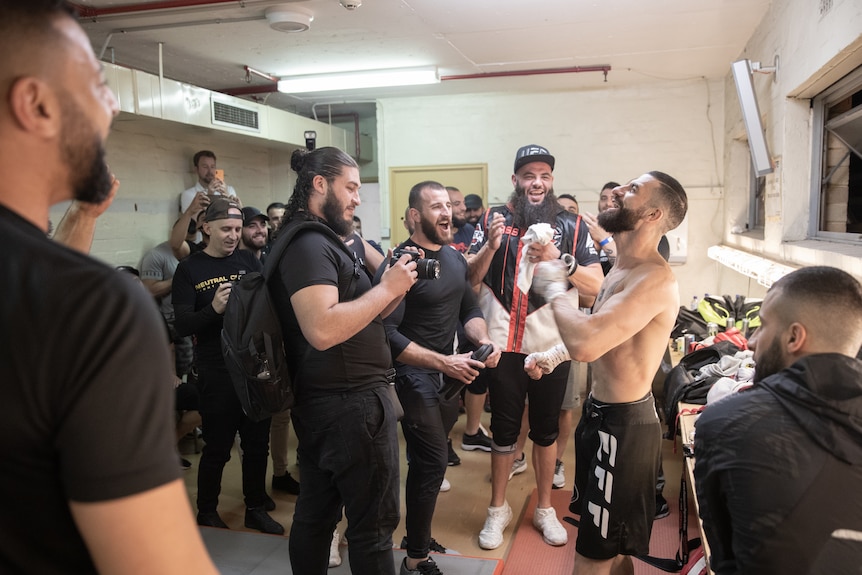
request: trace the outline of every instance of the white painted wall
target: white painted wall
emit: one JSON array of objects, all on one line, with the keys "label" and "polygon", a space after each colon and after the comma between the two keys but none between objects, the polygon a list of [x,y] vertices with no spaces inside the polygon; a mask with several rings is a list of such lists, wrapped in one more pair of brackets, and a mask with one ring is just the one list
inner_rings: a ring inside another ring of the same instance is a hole
[{"label": "white painted wall", "polygon": [[724,214],[722,181],[724,80],[693,79],[689,81],[661,82],[634,88],[615,88],[612,83],[600,91],[520,95],[507,94],[388,99],[378,103],[378,126],[382,221],[389,221],[388,169],[401,166],[488,163],[490,204],[504,203],[512,190],[511,179],[515,151],[522,145],[533,143],[547,147],[556,158],[555,191],[577,196],[581,209],[595,212],[600,188],[608,180],[626,181],[655,168],[677,177],[690,195],[688,257],[686,264],[674,266],[680,285],[681,300],[688,303],[692,296],[715,291],[720,267],[706,257],[706,249],[721,240]]},{"label": "white painted wall", "polygon": [[[167,240],[171,227],[179,214],[179,193],[195,184],[192,157],[199,149],[210,149],[216,154],[218,167],[224,170],[226,182],[234,187],[245,205],[255,206],[263,211],[272,200],[286,202],[291,193],[294,180],[290,167],[290,154],[288,149],[273,149],[215,131],[179,125],[164,121],[152,122],[129,121],[119,117],[115,122],[107,144],[109,165],[121,182],[121,187],[111,207],[99,220],[91,255],[111,265],[131,265],[137,267],[144,253],[157,244]],[[56,226],[69,204],[63,203],[51,209],[51,218]]]},{"label": "white painted wall", "polygon": [[[811,124],[810,99],[862,63],[862,3],[858,0],[833,0],[826,2],[791,0],[775,0],[740,56],[770,66],[776,54],[781,58],[777,82],[771,76],[755,74],[755,86],[771,155],[779,161],[776,171],[767,177],[766,225],[763,233],[731,234],[732,227],[745,223],[748,203],[748,158],[740,109],[731,75],[726,76],[724,167],[726,196],[724,226],[721,235],[724,243],[795,266],[818,264],[838,266],[862,280],[862,247],[811,240],[810,219],[812,131]],[[734,273],[730,272],[720,279],[732,281]],[[830,9],[821,15],[821,7],[830,5]]]}]

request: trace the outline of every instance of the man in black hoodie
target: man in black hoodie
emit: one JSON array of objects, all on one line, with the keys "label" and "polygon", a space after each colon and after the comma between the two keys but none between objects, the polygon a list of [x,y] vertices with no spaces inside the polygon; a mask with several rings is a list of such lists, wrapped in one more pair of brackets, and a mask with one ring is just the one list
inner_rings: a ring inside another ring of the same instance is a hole
[{"label": "man in black hoodie", "polygon": [[695,445],[695,481],[705,533],[711,549],[711,567],[717,575],[735,573],[777,574],[782,573],[857,573],[862,561],[862,499],[858,496],[862,481],[862,361],[855,358],[862,342],[862,285],[850,275],[831,267],[807,267],[793,272],[775,283],[765,298],[760,313],[762,324],[749,343],[755,354],[756,370],[754,387],[708,406],[697,422]]}]

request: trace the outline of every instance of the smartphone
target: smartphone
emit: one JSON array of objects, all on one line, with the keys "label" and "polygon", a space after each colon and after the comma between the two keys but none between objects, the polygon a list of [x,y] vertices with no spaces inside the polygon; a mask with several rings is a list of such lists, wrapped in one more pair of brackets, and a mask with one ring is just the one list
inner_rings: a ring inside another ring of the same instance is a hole
[{"label": "smartphone", "polygon": [[215,169],[216,174],[216,178],[222,181],[225,181],[224,170],[220,169]]}]

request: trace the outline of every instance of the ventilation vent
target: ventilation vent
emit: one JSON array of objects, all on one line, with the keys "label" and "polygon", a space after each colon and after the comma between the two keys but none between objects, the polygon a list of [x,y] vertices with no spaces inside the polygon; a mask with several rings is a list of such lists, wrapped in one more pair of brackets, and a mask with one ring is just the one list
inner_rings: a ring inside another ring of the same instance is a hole
[{"label": "ventilation vent", "polygon": [[212,106],[212,120],[213,124],[244,129],[251,131],[260,132],[259,115],[256,109],[241,107],[236,105],[218,101],[213,97]]}]

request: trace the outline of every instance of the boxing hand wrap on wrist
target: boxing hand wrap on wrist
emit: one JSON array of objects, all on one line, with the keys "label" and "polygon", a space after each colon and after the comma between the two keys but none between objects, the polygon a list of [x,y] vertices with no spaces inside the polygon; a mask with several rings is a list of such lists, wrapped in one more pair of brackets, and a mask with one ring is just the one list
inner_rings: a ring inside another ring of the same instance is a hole
[{"label": "boxing hand wrap on wrist", "polygon": [[563,344],[559,344],[546,351],[533,353],[528,356],[528,359],[532,358],[543,373],[548,374],[552,372],[557,366],[565,361],[570,360],[570,356],[568,351]]},{"label": "boxing hand wrap on wrist", "polygon": [[569,287],[568,276],[568,269],[564,263],[561,264],[554,261],[540,263],[536,268],[533,279],[532,287],[535,292],[542,297],[549,303],[558,297],[565,294]]}]

